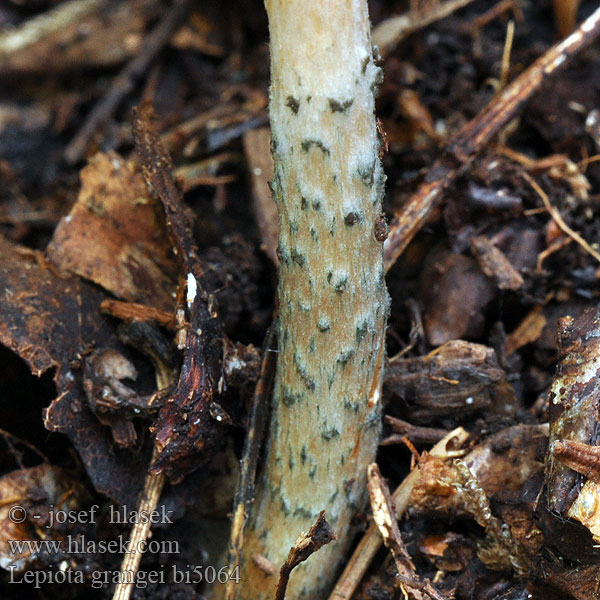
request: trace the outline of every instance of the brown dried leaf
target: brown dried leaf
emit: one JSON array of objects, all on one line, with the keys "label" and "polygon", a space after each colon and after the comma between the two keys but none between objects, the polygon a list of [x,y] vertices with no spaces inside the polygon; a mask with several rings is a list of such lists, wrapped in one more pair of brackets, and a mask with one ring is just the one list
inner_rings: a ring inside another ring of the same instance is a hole
[{"label": "brown dried leaf", "polygon": [[117,154],[113,152],[107,154],[97,153],[81,172],[82,187],[77,201],[68,216],[61,220],[48,247],[49,259],[60,269],[77,274],[100,285],[122,299],[141,302],[165,311],[172,311],[174,304],[173,293],[176,287],[176,265],[159,205],[150,195],[143,177],[135,163],[123,159]]},{"label": "brown dried leaf", "polygon": [[110,429],[101,424],[91,410],[82,388],[81,374],[65,367],[59,370],[55,378],[59,395],[44,412],[44,425],[48,430],[63,433],[69,438],[78,452],[95,489],[121,504],[134,504],[143,483],[150,454],[147,445],[141,451],[129,452],[116,448]]},{"label": "brown dried leaf", "polygon": [[143,455],[115,451],[110,431],[99,423],[89,408],[83,392],[80,369],[72,368],[93,347],[120,347],[115,332],[100,312],[100,304],[107,297],[100,289],[77,278],[60,278],[44,264],[42,255],[0,239],[0,342],[27,362],[33,374],[38,375],[53,367],[58,367],[55,378],[58,396],[46,411],[44,422],[47,429],[66,434],[80,454],[89,475],[96,489],[120,501],[133,501],[141,483]]},{"label": "brown dried leaf", "polygon": [[108,338],[104,322],[99,316],[99,306],[105,295],[94,287],[76,278],[59,279],[44,263],[41,255],[0,238],[0,342],[16,353],[27,362],[33,374],[38,376],[51,367],[61,365],[77,358],[80,353],[95,343],[101,343]]}]

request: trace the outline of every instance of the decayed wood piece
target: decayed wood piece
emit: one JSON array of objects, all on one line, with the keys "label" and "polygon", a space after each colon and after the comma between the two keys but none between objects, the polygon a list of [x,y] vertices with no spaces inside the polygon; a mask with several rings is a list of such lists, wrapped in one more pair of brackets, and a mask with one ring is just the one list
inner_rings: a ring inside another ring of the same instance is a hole
[{"label": "decayed wood piece", "polygon": [[509,404],[513,395],[505,379],[505,373],[499,366],[494,350],[483,345],[466,342],[462,340],[453,340],[426,356],[390,361],[385,373],[384,384],[384,394],[390,407],[394,407],[398,398],[409,420],[419,423],[429,422],[437,418],[470,414],[476,411],[489,408],[496,403]]},{"label": "decayed wood piece", "polygon": [[441,158],[435,162],[421,185],[390,224],[389,236],[385,244],[384,257],[386,271],[392,266],[421,228],[431,210],[441,199],[445,191],[473,160],[498,131],[510,121],[530,97],[536,92],[549,76],[565,66],[573,56],[590,44],[600,35],[600,7],[567,38],[549,50],[508,86],[482,111],[458,132],[443,149]]},{"label": "decayed wood piece", "polygon": [[72,0],[56,4],[54,8],[28,19],[15,28],[5,27],[0,33],[0,74],[47,74],[94,67],[108,67],[116,65],[138,53],[143,39],[143,32],[148,22],[160,8],[160,2],[156,0],[131,0],[115,3],[105,0]]},{"label": "decayed wood piece", "polygon": [[473,236],[470,240],[471,250],[477,259],[482,270],[487,276],[494,279],[499,289],[518,290],[524,285],[524,281],[521,275],[511,264],[504,254],[489,240],[483,236]]},{"label": "decayed wood piece", "polygon": [[384,177],[378,154],[379,144],[374,113],[374,94],[382,75],[373,58],[367,7],[365,0],[329,0],[322,2],[268,0],[266,4],[271,34],[272,78],[270,112],[275,175],[271,186],[279,211],[279,349],[269,443],[266,460],[247,531],[241,576],[244,583],[238,597],[256,600],[274,597],[275,578],[265,576],[250,559],[260,553],[277,566],[282,564],[297,532],[306,530],[323,509],[340,538],[294,571],[288,590],[289,598],[321,598],[351,542],[350,519],[366,499],[366,467],[375,457],[380,427],[381,382],[384,357],[384,329],[389,305],[383,273],[380,214]]},{"label": "decayed wood piece", "polygon": [[187,291],[186,302],[189,325],[186,336],[184,360],[176,390],[163,407],[154,426],[158,454],[150,467],[153,474],[164,474],[173,481],[180,481],[185,474],[199,467],[199,461],[206,457],[206,451],[213,441],[219,422],[223,421],[222,410],[215,401],[219,381],[222,376],[223,334],[214,298],[203,287],[204,275],[183,203],[181,192],[172,176],[172,164],[151,124],[152,110],[147,104],[134,111],[133,131],[136,148],[146,181],[151,184],[163,203],[169,228],[182,269],[186,276]]},{"label": "decayed wood piece", "polygon": [[556,377],[549,393],[550,433],[548,452],[546,459],[546,482],[548,509],[560,515],[575,518],[588,527],[596,539],[600,539],[600,487],[597,482],[597,458],[599,453],[600,439],[598,428],[598,414],[600,410],[600,392],[598,374],[600,367],[600,311],[596,308],[587,310],[577,320],[567,317],[560,320],[557,335],[559,358]]}]

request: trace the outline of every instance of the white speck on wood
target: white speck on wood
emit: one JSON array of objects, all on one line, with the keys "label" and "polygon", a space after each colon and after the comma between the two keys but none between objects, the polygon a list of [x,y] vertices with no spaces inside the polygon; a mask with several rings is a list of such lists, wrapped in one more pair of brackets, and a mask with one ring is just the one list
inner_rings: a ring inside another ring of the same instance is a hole
[{"label": "white speck on wood", "polygon": [[190,272],[187,276],[187,293],[186,300],[189,309],[196,298],[197,290],[197,282],[193,274]]}]

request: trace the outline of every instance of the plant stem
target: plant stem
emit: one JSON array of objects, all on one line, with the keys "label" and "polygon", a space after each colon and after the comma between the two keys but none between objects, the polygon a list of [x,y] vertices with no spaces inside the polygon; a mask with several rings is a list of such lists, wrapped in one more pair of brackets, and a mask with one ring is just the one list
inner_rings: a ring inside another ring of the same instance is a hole
[{"label": "plant stem", "polygon": [[288,590],[289,598],[321,598],[330,586],[351,539],[350,520],[366,501],[366,467],[375,457],[380,430],[380,399],[388,300],[383,271],[381,203],[385,179],[378,155],[379,144],[374,113],[374,94],[382,75],[373,58],[366,0],[325,0],[317,3],[300,0],[267,0],[271,45],[271,130],[275,170],[272,189],[279,213],[279,350],[267,455],[246,537],[238,598],[272,599],[277,581],[257,568],[251,557],[261,554],[279,568],[299,533],[308,530],[322,510],[340,538],[294,571]]}]

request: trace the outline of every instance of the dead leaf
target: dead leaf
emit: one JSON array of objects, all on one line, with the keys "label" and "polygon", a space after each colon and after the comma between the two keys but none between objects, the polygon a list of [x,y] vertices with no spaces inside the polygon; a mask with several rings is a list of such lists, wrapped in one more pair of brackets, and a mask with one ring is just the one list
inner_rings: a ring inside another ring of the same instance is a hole
[{"label": "dead leaf", "polygon": [[61,220],[47,249],[49,258],[59,269],[77,274],[100,285],[121,299],[140,302],[165,311],[173,311],[177,271],[160,206],[150,195],[143,177],[135,163],[123,159],[117,154],[112,152],[107,154],[97,153],[81,172],[82,186],[77,201],[67,217]]}]

